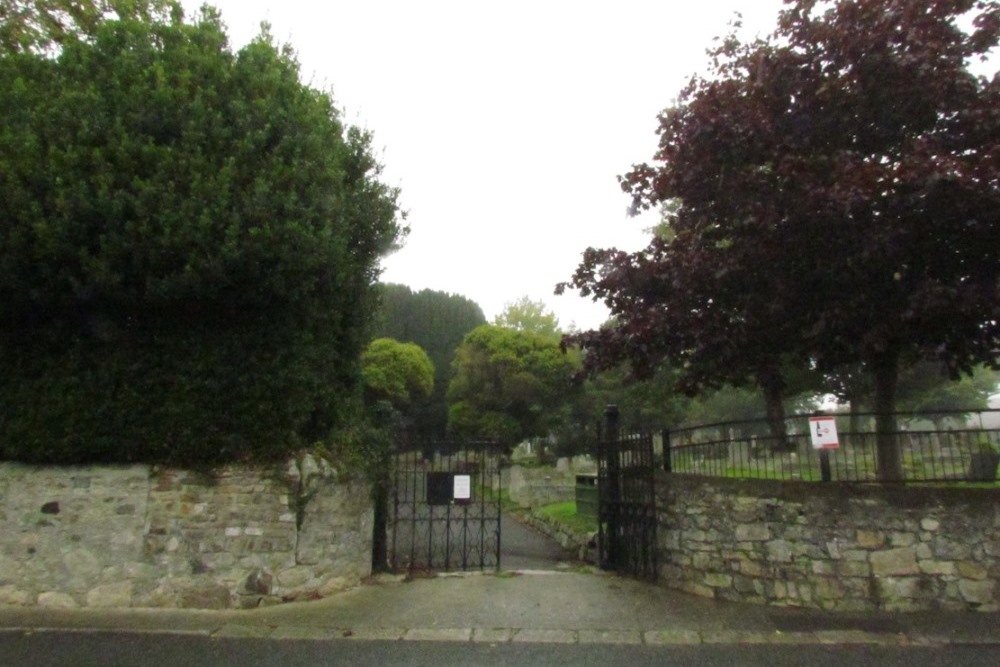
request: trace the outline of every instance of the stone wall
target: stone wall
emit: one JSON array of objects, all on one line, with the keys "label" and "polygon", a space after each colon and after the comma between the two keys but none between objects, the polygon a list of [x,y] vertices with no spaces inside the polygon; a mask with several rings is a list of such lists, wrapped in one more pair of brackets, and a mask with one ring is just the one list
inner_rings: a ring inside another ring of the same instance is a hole
[{"label": "stone wall", "polygon": [[573,557],[582,562],[598,565],[597,543],[598,537],[596,531],[581,533],[574,530],[569,526],[540,513],[531,511],[519,513],[519,519],[537,531],[546,535],[556,542]]},{"label": "stone wall", "polygon": [[248,607],[290,599],[321,596],[358,583],[371,572],[372,508],[367,484],[340,480],[329,467],[307,456],[270,469],[231,467],[208,473],[143,466],[40,467],[0,463],[0,604],[60,607],[165,607],[210,608]]},{"label": "stone wall", "polygon": [[508,489],[510,500],[523,508],[532,508],[550,504],[575,500],[576,475],[583,473],[596,473],[596,464],[587,456],[570,458],[559,458],[555,466],[525,466],[516,464],[504,470],[503,486]]},{"label": "stone wall", "polygon": [[831,484],[722,479],[660,473],[657,482],[659,511],[660,579],[664,584],[709,598],[849,611],[890,610],[1000,610],[1000,490]]}]

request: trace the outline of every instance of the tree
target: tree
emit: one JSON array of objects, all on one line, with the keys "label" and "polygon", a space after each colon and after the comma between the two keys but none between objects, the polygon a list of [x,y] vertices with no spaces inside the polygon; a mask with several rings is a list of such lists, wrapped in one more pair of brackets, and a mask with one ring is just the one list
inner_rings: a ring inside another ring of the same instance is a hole
[{"label": "tree", "polygon": [[904,409],[916,412],[927,413],[934,419],[933,413],[956,411],[962,412],[989,409],[989,397],[997,391],[999,378],[997,373],[984,367],[977,368],[972,373],[957,380],[951,378],[941,366],[927,362],[921,362],[900,372],[899,385],[899,402]]},{"label": "tree", "polygon": [[542,301],[534,301],[525,295],[515,301],[506,303],[503,312],[494,318],[494,325],[532,333],[557,340],[561,337],[558,319],[553,312],[547,309]]},{"label": "tree", "polygon": [[626,431],[651,432],[680,424],[690,400],[675,389],[675,372],[667,367],[661,367],[651,378],[639,380],[630,373],[626,365],[593,374],[584,381],[580,390],[571,401],[569,420],[557,433],[557,449],[560,454],[573,455],[585,452],[595,454],[599,429],[603,423],[601,416],[608,405],[616,405],[619,409],[620,423]]},{"label": "tree", "polygon": [[[571,285],[606,301],[621,325],[572,339],[597,353],[587,357],[595,366],[626,358],[643,367],[667,358],[685,370],[687,383],[696,388],[753,376],[767,393],[784,384],[781,368],[788,363],[826,371],[861,363],[874,383],[879,476],[887,481],[902,478],[894,418],[896,379],[900,365],[933,354],[956,375],[980,363],[997,365],[1000,340],[1000,246],[994,242],[1000,233],[1000,78],[976,78],[968,70],[969,61],[996,46],[1000,30],[998,2],[966,0],[883,0],[867,2],[798,0],[782,12],[772,37],[744,44],[731,35],[714,51],[712,76],[692,79],[674,107],[661,114],[656,165],[639,165],[621,179],[639,209],[675,202],[670,235],[660,235],[641,253],[589,250]],[[973,11],[973,31],[959,29],[958,19]]]},{"label": "tree", "polygon": [[50,53],[55,51],[59,45],[68,40],[94,36],[100,23],[110,17],[165,22],[174,17],[179,17],[180,5],[172,0],[6,0],[0,7],[0,50],[12,53],[21,52]]},{"label": "tree", "polygon": [[404,343],[388,338],[379,338],[369,344],[362,356],[362,374],[369,401],[387,401],[397,408],[405,407],[418,398],[426,397],[432,391],[434,383],[434,366],[424,350],[414,343]]},{"label": "tree", "polygon": [[434,366],[424,350],[414,343],[404,343],[388,338],[379,338],[370,343],[362,356],[362,367],[368,416],[371,426],[365,435],[368,442],[365,453],[372,486],[374,511],[373,564],[377,570],[383,569],[387,562],[388,537],[387,533],[389,493],[392,471],[392,455],[391,444],[399,427],[405,427],[404,421],[414,401],[430,394],[434,385]]},{"label": "tree", "polygon": [[548,435],[564,416],[563,409],[573,394],[572,377],[577,369],[572,359],[563,353],[558,342],[533,333],[484,324],[469,333],[457,350],[453,364],[454,374],[449,387],[449,431],[455,436],[492,438],[509,445],[528,437],[540,437]]},{"label": "tree", "polygon": [[56,54],[22,50],[0,54],[0,348],[0,458],[59,462],[125,460],[185,463],[278,458],[345,425],[360,399],[360,357],[373,310],[379,258],[400,236],[395,191],[381,183],[368,134],[342,124],[330,96],[302,84],[292,50],[275,45],[265,32],[238,53],[230,51],[219,14],[209,8],[188,24],[177,11],[169,21],[106,17],[84,36],[65,35]]},{"label": "tree", "polygon": [[451,364],[456,351],[466,334],[487,321],[479,305],[464,296],[426,289],[415,292],[405,285],[385,284],[381,286],[381,303],[373,335],[414,343],[426,351],[436,371],[434,389],[428,398],[414,402],[408,410],[416,434],[425,439],[443,437],[446,431],[448,415],[446,392],[452,376]]}]

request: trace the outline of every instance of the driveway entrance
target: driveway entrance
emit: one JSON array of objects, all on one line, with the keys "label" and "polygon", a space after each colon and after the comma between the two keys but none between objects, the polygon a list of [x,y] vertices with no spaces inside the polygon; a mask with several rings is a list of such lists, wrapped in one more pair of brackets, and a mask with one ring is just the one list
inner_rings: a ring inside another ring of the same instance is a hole
[{"label": "driveway entrance", "polygon": [[395,571],[435,570],[441,571],[498,570],[501,564],[500,448],[490,443],[475,442],[461,443],[440,442],[397,451],[392,460],[393,481],[388,500],[388,523],[386,533],[389,565]]}]

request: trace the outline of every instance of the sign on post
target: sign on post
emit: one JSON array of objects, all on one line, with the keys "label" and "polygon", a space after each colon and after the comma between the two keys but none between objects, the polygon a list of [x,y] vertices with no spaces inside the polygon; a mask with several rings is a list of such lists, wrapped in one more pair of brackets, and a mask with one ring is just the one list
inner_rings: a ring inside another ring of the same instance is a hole
[{"label": "sign on post", "polygon": [[810,426],[811,440],[813,448],[818,449],[835,449],[839,448],[839,444],[835,418],[828,416],[809,417]]}]

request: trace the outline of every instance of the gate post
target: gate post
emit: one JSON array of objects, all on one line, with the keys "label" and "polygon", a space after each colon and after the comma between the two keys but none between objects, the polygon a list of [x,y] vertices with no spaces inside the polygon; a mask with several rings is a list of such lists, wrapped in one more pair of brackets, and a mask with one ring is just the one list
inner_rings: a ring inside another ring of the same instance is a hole
[{"label": "gate post", "polygon": [[670,429],[662,429],[662,436],[663,466],[665,472],[669,473],[672,472],[671,447],[671,442]]},{"label": "gate post", "polygon": [[[393,433],[392,437],[388,435],[374,443],[374,460],[372,468],[373,533],[372,546],[372,572],[386,572],[389,566],[388,552],[389,490],[392,483],[393,467],[392,461],[395,453],[398,434]],[[380,402],[374,409],[380,423],[390,424],[392,420],[392,410],[388,404]],[[379,436],[369,435],[374,438]]]},{"label": "gate post", "polygon": [[613,569],[619,564],[618,543],[619,524],[620,476],[617,447],[620,436],[619,411],[617,405],[611,404],[604,409],[604,431],[599,441],[598,510],[599,565],[604,569]]}]

